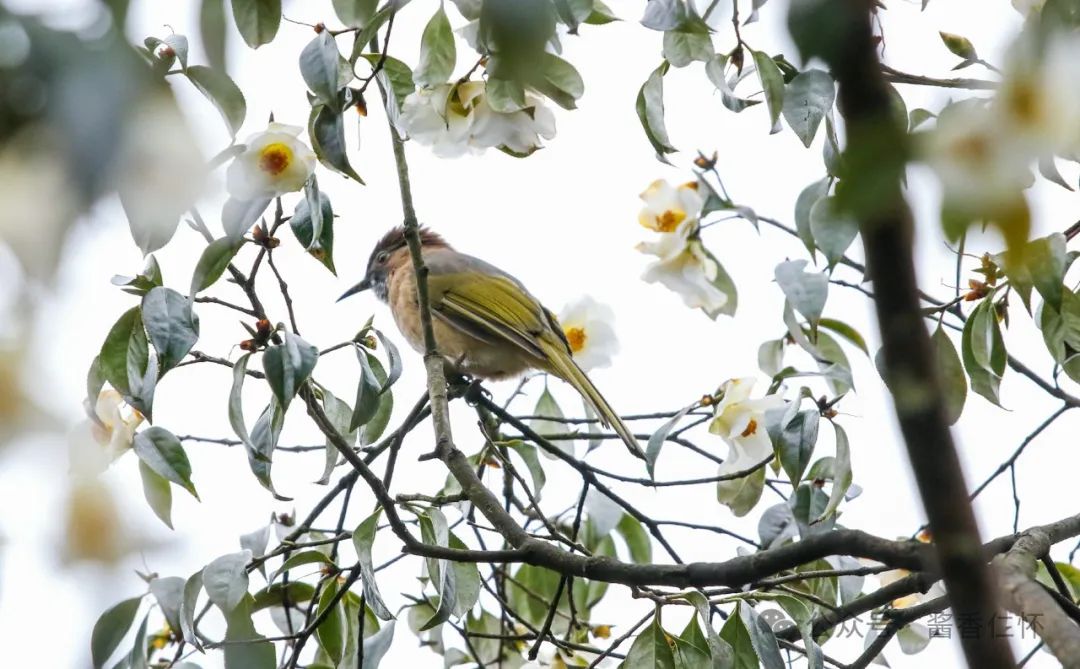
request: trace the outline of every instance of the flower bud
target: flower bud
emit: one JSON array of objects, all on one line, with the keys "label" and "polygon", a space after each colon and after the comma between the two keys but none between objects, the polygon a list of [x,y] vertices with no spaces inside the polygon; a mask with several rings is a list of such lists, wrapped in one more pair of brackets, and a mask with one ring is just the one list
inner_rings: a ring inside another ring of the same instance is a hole
[{"label": "flower bud", "polygon": [[966,60],[976,60],[978,56],[975,48],[969,39],[959,35],[945,32],[939,32],[940,38],[948,50],[955,55]]}]

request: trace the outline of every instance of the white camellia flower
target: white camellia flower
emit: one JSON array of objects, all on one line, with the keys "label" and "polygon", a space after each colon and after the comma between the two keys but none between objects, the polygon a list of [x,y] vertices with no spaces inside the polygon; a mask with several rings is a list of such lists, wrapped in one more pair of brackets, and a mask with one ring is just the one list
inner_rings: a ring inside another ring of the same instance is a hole
[{"label": "white camellia flower", "polygon": [[636,247],[641,252],[657,256],[657,260],[648,266],[641,278],[650,283],[660,283],[681,296],[685,305],[691,308],[701,308],[711,316],[719,312],[728,302],[728,296],[714,284],[720,272],[717,264],[706,252],[696,236],[698,221],[693,218],[686,218],[671,232],[661,234],[657,242],[642,242]]},{"label": "white camellia flower", "polygon": [[[783,399],[778,395],[769,395],[756,399],[749,399],[755,382],[754,378],[739,378],[727,381],[722,387],[723,397],[715,408],[715,417],[709,427],[709,431],[722,437],[729,446],[729,454],[719,468],[718,475],[726,475],[747,470],[773,456],[773,446],[766,430],[765,411],[783,406]],[[764,469],[760,469],[753,474],[718,483],[718,499],[723,503],[731,506],[736,515],[743,515],[750,510],[760,495],[760,487],[747,486],[748,480],[756,476],[763,480]]]},{"label": "white camellia flower", "polygon": [[249,201],[261,198],[269,198],[289,192],[300,191],[315,170],[316,158],[314,152],[298,138],[302,128],[275,122],[271,122],[265,131],[250,136],[247,140],[246,149],[233,160],[226,172],[227,190],[232,197],[241,201]]},{"label": "white camellia flower", "polygon": [[614,312],[606,305],[602,304],[587,296],[583,296],[565,307],[559,315],[559,322],[570,346],[575,362],[585,371],[597,368],[610,366],[613,357],[619,349],[614,327]]},{"label": "white camellia flower", "polygon": [[783,407],[784,402],[781,396],[774,394],[755,399],[749,399],[756,379],[750,377],[728,380],[722,387],[723,397],[715,407],[714,418],[709,427],[709,431],[722,437],[732,448],[732,457],[727,458],[721,468],[726,472],[735,472],[747,469],[763,461],[773,453],[772,443],[766,431],[764,415],[767,410]]},{"label": "white camellia flower", "polygon": [[1040,12],[1045,4],[1046,0],[1012,0],[1012,6],[1020,13],[1026,17],[1031,15],[1033,13]]},{"label": "white camellia flower", "polygon": [[967,212],[990,213],[1013,206],[1022,190],[1034,182],[1029,165],[1035,156],[1026,152],[996,124],[995,115],[986,108],[969,103],[950,108],[940,116],[936,128],[925,135],[921,149],[923,158],[938,176],[944,189],[946,202],[951,206]]},{"label": "white camellia flower", "polygon": [[141,413],[125,404],[119,392],[108,387],[100,392],[94,407],[95,420],[88,419],[75,428],[71,438],[71,448],[70,453],[72,473],[81,476],[93,476],[102,471],[113,461],[132,447],[136,431],[145,418]]},{"label": "white camellia flower", "polygon": [[437,156],[445,158],[456,157],[475,149],[469,142],[470,130],[474,119],[473,113],[477,100],[484,93],[484,82],[470,81],[457,86],[448,83],[428,88],[419,88],[404,99],[398,123],[399,130],[420,144],[430,147]]},{"label": "white camellia flower", "polygon": [[699,218],[704,201],[698,191],[698,184],[690,181],[676,188],[663,179],[652,182],[639,196],[644,201],[645,205],[639,214],[639,224],[656,232],[668,233],[674,232],[686,219],[695,220]]},{"label": "white camellia flower", "polygon": [[429,146],[437,156],[448,158],[460,156],[466,153],[479,153],[490,148],[500,148],[519,156],[528,155],[542,146],[541,139],[552,139],[555,135],[555,116],[536,95],[526,94],[526,107],[521,110],[505,113],[495,111],[490,106],[485,95],[487,85],[482,81],[469,81],[459,84],[446,84],[419,89],[405,98],[398,124],[400,130],[422,145]]},{"label": "white camellia flower", "polygon": [[554,138],[556,130],[554,113],[542,103],[541,99],[531,94],[526,93],[525,98],[526,106],[520,110],[508,113],[502,113],[492,110],[485,96],[479,100],[474,113],[474,121],[470,136],[470,142],[479,147],[497,147],[518,156],[526,156],[542,147],[541,138],[549,140]]},{"label": "white camellia flower", "polygon": [[1053,34],[1042,49],[1031,38],[1021,37],[1010,52],[1004,67],[1004,75],[992,109],[995,117],[992,123],[999,136],[1017,143],[1011,149],[1034,157],[1074,152],[1080,148],[1080,39],[1073,35]]}]

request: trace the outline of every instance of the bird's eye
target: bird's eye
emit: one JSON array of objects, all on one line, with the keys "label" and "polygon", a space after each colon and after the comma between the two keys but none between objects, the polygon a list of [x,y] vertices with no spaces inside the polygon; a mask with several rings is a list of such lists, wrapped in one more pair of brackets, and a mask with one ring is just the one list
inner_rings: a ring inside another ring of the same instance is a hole
[{"label": "bird's eye", "polygon": [[384,263],[388,260],[388,253],[384,251],[378,254],[376,260],[379,264]]}]

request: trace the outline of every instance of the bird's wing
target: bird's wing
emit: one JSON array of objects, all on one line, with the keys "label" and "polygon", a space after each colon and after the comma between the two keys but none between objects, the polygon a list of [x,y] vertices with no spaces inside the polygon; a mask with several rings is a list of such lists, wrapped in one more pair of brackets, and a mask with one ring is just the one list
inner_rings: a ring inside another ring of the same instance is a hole
[{"label": "bird's wing", "polygon": [[538,341],[551,329],[547,312],[539,303],[517,280],[485,262],[456,252],[452,255],[436,253],[424,258],[429,267],[428,283],[434,315],[452,326],[484,341],[504,341],[514,344],[532,356],[542,359],[546,356]]}]

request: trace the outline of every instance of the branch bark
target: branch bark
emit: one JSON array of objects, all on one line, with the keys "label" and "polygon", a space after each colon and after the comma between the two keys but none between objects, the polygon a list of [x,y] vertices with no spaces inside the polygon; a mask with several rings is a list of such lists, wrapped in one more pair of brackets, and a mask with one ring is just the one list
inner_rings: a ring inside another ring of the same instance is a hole
[{"label": "branch bark", "polygon": [[1036,562],[1048,553],[1051,545],[1051,536],[1040,527],[1022,534],[1010,550],[994,559],[993,564],[1001,582],[1006,608],[1021,618],[1023,622],[1030,622],[1033,628],[1066,669],[1080,669],[1080,627],[1071,619],[1047,590],[1035,580]]},{"label": "branch bark", "polygon": [[[914,220],[900,190],[905,151],[905,134],[893,116],[887,86],[876,51],[871,21],[875,3],[868,0],[847,0],[819,10],[836,12],[833,25],[842,25],[846,33],[836,38],[828,62],[839,85],[838,105],[848,127],[848,145],[845,153],[844,198],[858,219],[874,293],[886,371],[894,397],[896,414],[935,541],[934,545],[955,614],[988,621],[999,609],[999,594],[982,552],[982,544],[953,440],[944,413],[945,404],[936,371],[934,351],[921,314],[913,253]],[[982,635],[960,639],[969,666],[984,669],[1015,667],[1015,661],[1006,639]]]}]

